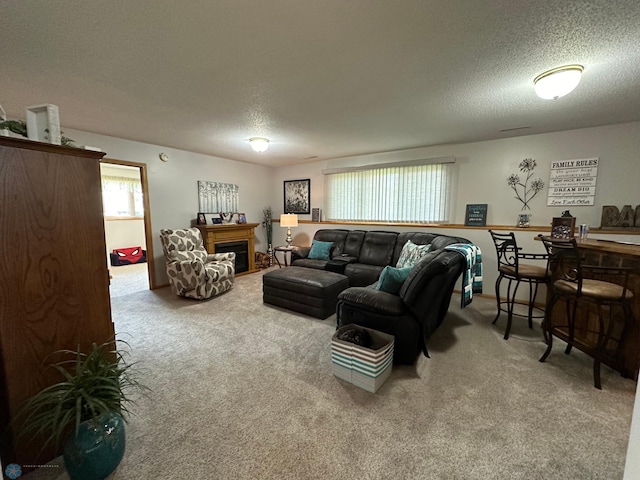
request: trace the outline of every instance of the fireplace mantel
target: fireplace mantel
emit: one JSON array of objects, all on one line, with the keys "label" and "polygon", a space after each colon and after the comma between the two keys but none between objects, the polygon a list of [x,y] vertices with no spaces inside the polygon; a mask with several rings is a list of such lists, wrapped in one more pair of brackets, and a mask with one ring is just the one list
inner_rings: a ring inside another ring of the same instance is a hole
[{"label": "fireplace mantel", "polygon": [[255,252],[254,239],[255,235],[254,230],[260,224],[256,223],[245,223],[243,224],[198,225],[195,226],[201,231],[204,241],[205,247],[208,253],[216,253],[215,248],[216,244],[218,244],[244,240],[248,242],[248,253],[249,271],[237,274],[240,275],[260,271],[255,266]]}]

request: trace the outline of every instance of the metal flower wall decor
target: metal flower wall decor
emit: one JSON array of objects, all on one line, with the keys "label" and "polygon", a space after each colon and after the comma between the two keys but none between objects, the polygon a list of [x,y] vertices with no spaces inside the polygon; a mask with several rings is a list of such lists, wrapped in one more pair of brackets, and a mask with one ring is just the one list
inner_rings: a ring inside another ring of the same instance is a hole
[{"label": "metal flower wall decor", "polygon": [[533,175],[533,171],[537,165],[535,159],[527,158],[520,162],[519,167],[521,173],[525,175],[524,182],[523,182],[518,174],[512,174],[507,179],[507,184],[513,189],[516,194],[516,198],[522,203],[522,210],[530,209],[529,203],[544,187],[544,182],[539,178],[533,180],[529,183]]}]

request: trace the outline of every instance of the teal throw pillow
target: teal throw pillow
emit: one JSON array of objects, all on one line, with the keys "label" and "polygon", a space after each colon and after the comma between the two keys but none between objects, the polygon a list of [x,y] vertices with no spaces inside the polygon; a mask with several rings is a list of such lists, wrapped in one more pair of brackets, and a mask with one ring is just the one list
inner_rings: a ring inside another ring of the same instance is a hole
[{"label": "teal throw pillow", "polygon": [[410,239],[404,245],[397,263],[395,267],[401,268],[408,267],[412,267],[422,258],[428,253],[431,246],[431,244],[423,245],[414,244]]},{"label": "teal throw pillow", "polygon": [[379,280],[375,288],[388,293],[397,294],[400,290],[404,282],[408,277],[413,267],[398,268],[389,266],[386,266],[381,273]]},{"label": "teal throw pillow", "polygon": [[333,245],[333,242],[325,242],[321,241],[313,240],[311,248],[307,258],[312,259],[325,260],[329,260],[330,256],[330,251]]}]

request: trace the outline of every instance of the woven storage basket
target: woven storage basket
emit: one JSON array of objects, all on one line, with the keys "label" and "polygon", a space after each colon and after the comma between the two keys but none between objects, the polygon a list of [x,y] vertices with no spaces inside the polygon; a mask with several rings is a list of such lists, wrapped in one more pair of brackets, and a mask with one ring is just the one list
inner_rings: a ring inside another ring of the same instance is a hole
[{"label": "woven storage basket", "polygon": [[[339,328],[332,337],[331,351],[332,373],[336,376],[374,394],[391,374],[393,360],[394,336],[371,329],[350,324]],[[368,332],[371,336],[373,343],[370,348],[363,347],[350,342],[341,340],[337,337],[346,330],[355,327]]]}]

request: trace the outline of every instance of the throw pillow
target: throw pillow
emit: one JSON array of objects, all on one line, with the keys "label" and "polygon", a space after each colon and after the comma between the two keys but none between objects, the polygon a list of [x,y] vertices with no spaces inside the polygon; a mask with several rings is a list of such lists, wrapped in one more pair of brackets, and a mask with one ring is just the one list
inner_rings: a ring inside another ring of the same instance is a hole
[{"label": "throw pillow", "polygon": [[404,245],[397,263],[396,267],[400,268],[409,267],[413,267],[423,256],[427,254],[432,244],[423,245],[419,245],[415,244],[409,239]]},{"label": "throw pillow", "polygon": [[333,242],[326,242],[314,240],[313,239],[311,248],[307,258],[312,259],[329,260],[330,251],[333,245]]},{"label": "throw pillow", "polygon": [[404,282],[408,277],[413,267],[397,268],[389,266],[386,266],[381,273],[379,280],[375,288],[388,293],[397,294],[400,290]]}]

